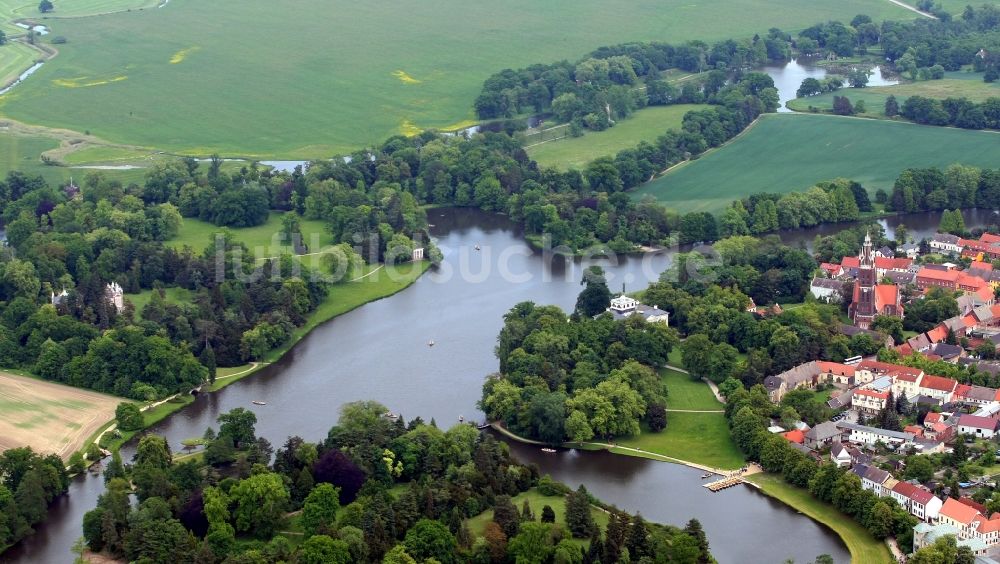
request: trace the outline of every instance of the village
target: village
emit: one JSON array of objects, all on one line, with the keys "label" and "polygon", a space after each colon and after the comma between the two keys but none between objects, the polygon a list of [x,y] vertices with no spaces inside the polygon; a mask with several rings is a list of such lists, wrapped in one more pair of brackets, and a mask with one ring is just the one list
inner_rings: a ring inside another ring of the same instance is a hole
[{"label": "village", "polygon": [[[899,363],[880,361],[877,356],[849,358],[842,362],[811,361],[765,379],[764,385],[772,402],[778,403],[789,392],[799,389],[822,390],[829,394],[827,404],[834,416],[811,427],[800,420],[792,425],[774,419],[769,431],[782,435],[794,448],[820,461],[829,461],[858,475],[864,488],[881,497],[890,497],[921,521],[914,529],[914,551],[946,535],[954,535],[961,546],[968,546],[978,557],[1000,557],[1000,513],[990,499],[1000,467],[994,464],[1000,453],[1000,390],[924,371],[914,359],[964,367],[975,374],[1000,375],[1000,362],[993,360],[1000,341],[1000,307],[994,299],[1000,276],[989,261],[1000,258],[1000,236],[985,234],[976,241],[939,233],[925,244],[925,254],[918,245],[875,249],[868,236],[858,257],[844,257],[840,264],[822,263],[822,274],[811,281],[811,294],[819,300],[846,304],[851,323],[840,327],[844,334],[867,333]],[[904,318],[908,306],[938,288],[955,293],[960,313],[900,343],[873,328],[878,317]],[[929,252],[956,262],[933,263],[920,257]],[[908,470],[921,457],[930,462]]]}]

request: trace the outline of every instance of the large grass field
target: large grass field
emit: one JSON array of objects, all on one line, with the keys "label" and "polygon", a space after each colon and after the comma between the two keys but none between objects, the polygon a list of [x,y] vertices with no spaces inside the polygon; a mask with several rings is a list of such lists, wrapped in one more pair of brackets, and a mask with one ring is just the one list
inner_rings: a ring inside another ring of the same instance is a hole
[{"label": "large grass field", "polygon": [[[227,231],[233,234],[238,240],[246,245],[257,258],[264,258],[292,252],[292,248],[280,237],[281,212],[271,212],[266,223],[257,226],[246,228],[227,229],[207,222],[191,218],[185,218],[177,236],[166,243],[176,248],[187,246],[199,252],[213,244],[215,235]],[[331,243],[331,237],[324,221],[316,220],[300,219],[303,242],[310,247],[312,253]]]},{"label": "large grass field", "polygon": [[660,433],[644,432],[638,436],[616,441],[619,445],[629,447],[718,468],[731,469],[739,468],[746,461],[731,439],[726,419],[721,411],[723,407],[715,398],[708,386],[701,382],[692,381],[688,375],[665,368],[661,372],[668,389],[667,410],[720,410],[712,413],[704,413],[669,411],[667,415],[667,428]]},{"label": "large grass field", "polygon": [[779,476],[768,474],[756,474],[748,477],[748,480],[758,485],[764,493],[781,501],[830,528],[840,536],[850,551],[852,562],[879,564],[895,562],[885,544],[875,539],[870,533],[851,518],[837,510],[832,506],[816,499],[806,490],[789,485]]},{"label": "large grass field", "polygon": [[41,453],[55,453],[65,459],[84,446],[85,441],[98,429],[114,418],[115,409],[119,403],[126,400],[107,395],[29,377],[0,372],[0,452],[10,448],[29,446]]},{"label": "large grass field", "polygon": [[[884,108],[886,99],[891,95],[895,96],[900,106],[911,96],[916,95],[940,99],[951,97],[964,97],[976,102],[981,102],[990,97],[1000,97],[1000,83],[986,83],[982,81],[983,73],[961,72],[947,72],[945,79],[903,83],[898,85],[856,89],[849,88],[838,91],[836,95],[846,96],[854,104],[864,100],[865,111],[862,115],[873,117],[885,117]],[[792,100],[788,104],[789,108],[797,111],[808,112],[811,106],[822,111],[832,111],[833,92],[820,95]]]},{"label": "large grass field", "polygon": [[[523,503],[527,501],[537,521],[539,519],[544,505],[550,506],[555,514],[555,523],[560,524],[565,528],[565,514],[566,500],[564,496],[548,496],[541,494],[537,489],[533,488],[512,498],[512,502],[520,512]],[[469,528],[473,535],[480,537],[484,534],[486,525],[493,519],[493,511],[489,510],[467,520]],[[596,507],[592,507],[591,513],[596,523],[600,528],[602,532],[606,529],[609,519],[608,513]],[[589,539],[572,539],[582,546],[589,546]]]},{"label": "large grass field", "polygon": [[843,177],[861,182],[871,193],[879,188],[890,190],[899,172],[908,167],[946,166],[955,162],[984,167],[994,167],[1000,160],[1000,134],[920,125],[892,121],[805,114],[765,115],[749,130],[728,144],[698,159],[677,167],[662,177],[635,190],[632,195],[637,199],[649,194],[667,206],[682,212],[697,211],[719,212],[735,199],[759,192],[782,193],[805,190],[820,181]]},{"label": "large grass field", "polygon": [[612,155],[624,149],[633,147],[643,140],[652,141],[670,129],[679,129],[684,115],[690,111],[705,108],[705,105],[689,104],[649,107],[641,110],[607,130],[600,132],[589,132],[581,137],[566,137],[531,146],[527,151],[530,157],[543,166],[548,166],[564,169],[583,169],[587,163],[601,156]]},{"label": "large grass field", "polygon": [[680,0],[576,0],[477,2],[442,0],[406,4],[336,0],[298,0],[292,10],[285,2],[172,0],[161,9],[135,10],[97,17],[42,20],[68,41],[54,60],[0,101],[2,114],[27,122],[87,131],[109,140],[185,153],[311,158],[344,152],[400,132],[413,132],[423,128],[447,128],[474,118],[472,104],[484,79],[494,72],[538,62],[577,58],[598,46],[632,40],[680,41],[750,36],[776,26],[791,32],[828,19],[848,19],[861,12],[876,18],[910,19],[916,15],[884,0],[769,0],[720,0],[706,5]]}]

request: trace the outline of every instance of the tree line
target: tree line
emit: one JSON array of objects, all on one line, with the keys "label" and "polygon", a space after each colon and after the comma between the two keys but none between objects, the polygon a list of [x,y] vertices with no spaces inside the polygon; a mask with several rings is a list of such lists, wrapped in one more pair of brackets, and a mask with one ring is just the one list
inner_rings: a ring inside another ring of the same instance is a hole
[{"label": "tree line", "polygon": [[[207,429],[205,459],[176,460],[164,439],[151,434],[140,439],[133,462],[126,465],[116,456],[105,471],[106,491],[82,522],[87,549],[135,561],[351,563],[383,562],[405,564],[429,561],[444,563],[565,562],[578,564],[621,561],[702,563],[712,561],[701,525],[693,519],[684,529],[652,524],[594,500],[582,486],[576,492],[515,461],[503,444],[465,424],[443,431],[417,418],[409,422],[386,417],[387,408],[374,402],[356,402],[343,406],[339,423],[317,444],[291,436],[276,451],[266,439],[256,436],[254,413],[238,408],[219,417],[219,430]],[[511,498],[532,488],[555,500],[565,497],[565,512],[560,520],[551,505],[516,507]],[[492,513],[482,530],[472,530],[469,520],[487,511]],[[610,514],[604,530],[594,521],[595,503]],[[283,532],[291,529],[298,533],[295,543]],[[229,454],[224,458],[215,457],[221,450]],[[139,503],[128,503],[132,493]]]},{"label": "tree line", "polygon": [[0,454],[0,555],[7,548],[33,533],[33,526],[44,520],[47,515],[49,504],[68,490],[69,477],[64,464],[60,457],[54,454],[42,455],[34,452],[29,446],[9,449]]}]

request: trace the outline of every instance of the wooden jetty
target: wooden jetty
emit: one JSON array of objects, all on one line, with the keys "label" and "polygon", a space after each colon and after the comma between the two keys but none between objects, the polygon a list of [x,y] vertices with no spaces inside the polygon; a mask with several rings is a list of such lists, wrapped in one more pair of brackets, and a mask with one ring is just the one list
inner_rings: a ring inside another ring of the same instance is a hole
[{"label": "wooden jetty", "polygon": [[709,483],[703,485],[712,492],[716,492],[735,486],[744,482],[742,475],[734,475]]}]

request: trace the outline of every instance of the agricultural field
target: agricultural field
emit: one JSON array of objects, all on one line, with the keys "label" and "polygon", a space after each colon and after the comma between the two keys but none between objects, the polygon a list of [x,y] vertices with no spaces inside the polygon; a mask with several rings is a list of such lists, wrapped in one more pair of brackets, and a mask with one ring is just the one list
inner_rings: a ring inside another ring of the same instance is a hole
[{"label": "agricultural field", "polygon": [[284,158],[318,158],[348,151],[394,134],[455,127],[473,120],[472,104],[485,77],[501,69],[579,56],[599,46],[630,40],[708,40],[751,35],[775,26],[793,32],[821,20],[848,19],[861,12],[878,19],[910,19],[916,15],[887,1],[861,0],[771,0],[763,7],[758,0],[719,0],[708,8],[682,0],[601,1],[597,0],[507,0],[501,4],[436,0],[403,10],[394,4],[332,0],[299,0],[292,19],[284,3],[270,2],[172,0],[161,9],[135,10],[90,18],[44,19],[54,34],[67,38],[57,58],[0,100],[1,114],[21,121],[85,131],[112,141],[186,154]]},{"label": "agricultural field", "polygon": [[0,372],[0,428],[0,451],[23,446],[30,446],[38,452],[55,453],[67,460],[73,452],[81,449],[88,438],[99,429],[114,418],[115,408],[123,400],[104,394],[4,372]]},{"label": "agricultural field", "polygon": [[900,172],[909,167],[943,167],[955,163],[993,168],[1000,160],[1000,133],[984,131],[972,131],[891,121],[804,114],[764,115],[758,123],[728,144],[697,159],[677,167],[662,177],[635,190],[632,195],[637,199],[650,195],[667,206],[681,212],[700,211],[719,212],[735,199],[759,192],[785,193],[807,189],[819,181],[845,177],[861,182],[871,193],[880,188],[889,190]]},{"label": "agricultural field", "polygon": [[[619,122],[612,128],[599,132],[587,132],[581,137],[566,137],[541,143],[527,148],[528,155],[541,165],[563,169],[582,169],[591,161],[599,157],[613,155],[622,150],[633,147],[641,141],[652,141],[670,129],[679,129],[684,115],[690,111],[702,109],[709,106],[694,104],[681,104],[677,105],[649,107],[636,112],[629,118]],[[566,135],[569,127],[563,127],[559,135]]]},{"label": "agricultural field", "polygon": [[964,97],[975,102],[981,102],[991,97],[1000,97],[1000,83],[986,83],[982,81],[983,74],[963,71],[947,72],[944,79],[902,83],[897,85],[858,89],[846,88],[834,93],[826,93],[805,98],[799,98],[789,101],[787,105],[792,111],[809,112],[811,107],[824,111],[832,110],[833,95],[845,96],[854,104],[858,101],[864,101],[865,111],[862,116],[884,118],[884,103],[890,94],[894,96],[901,107],[907,98],[915,95],[940,99],[951,97]]}]

